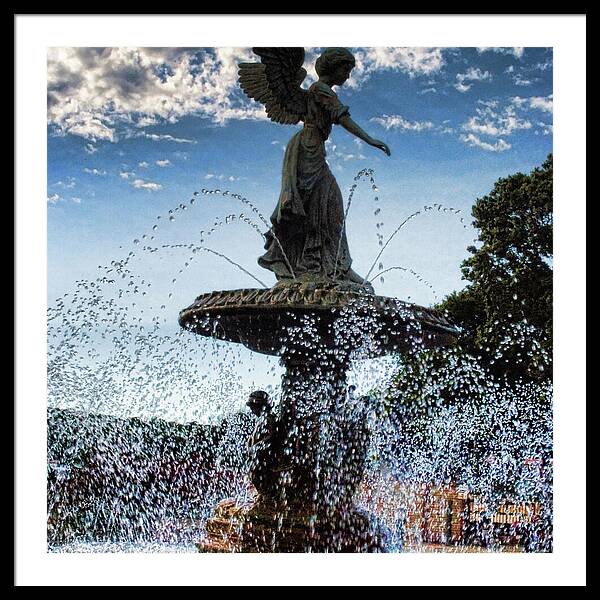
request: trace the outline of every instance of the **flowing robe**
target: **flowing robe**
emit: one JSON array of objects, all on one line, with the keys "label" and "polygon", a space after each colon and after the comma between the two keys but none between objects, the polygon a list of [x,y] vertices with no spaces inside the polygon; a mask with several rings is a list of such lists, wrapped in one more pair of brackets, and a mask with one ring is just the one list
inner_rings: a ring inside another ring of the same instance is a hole
[{"label": "flowing robe", "polygon": [[258,259],[259,265],[274,272],[278,280],[296,277],[320,280],[358,280],[350,268],[351,262],[344,224],[344,206],[341,191],[326,162],[325,142],[329,137],[333,124],[337,124],[342,116],[349,114],[349,108],[341,103],[337,96],[328,85],[318,81],[308,89],[308,108],[303,128],[293,136],[287,146],[283,165],[281,190],[278,203],[271,217],[272,228],[266,235],[265,254]]}]

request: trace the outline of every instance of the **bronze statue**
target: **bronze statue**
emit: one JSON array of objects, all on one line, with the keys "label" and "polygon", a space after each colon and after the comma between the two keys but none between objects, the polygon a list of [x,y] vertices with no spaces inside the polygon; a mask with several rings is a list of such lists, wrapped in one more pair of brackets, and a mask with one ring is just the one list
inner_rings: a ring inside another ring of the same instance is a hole
[{"label": "bronze statue", "polygon": [[317,60],[315,66],[319,79],[306,90],[300,86],[306,75],[303,48],[253,48],[254,53],[260,57],[261,63],[240,63],[239,68],[239,79],[241,87],[248,96],[263,103],[270,119],[276,123],[295,124],[302,121],[304,127],[292,137],[287,146],[283,165],[281,190],[278,204],[271,217],[272,228],[266,235],[266,253],[258,259],[259,265],[273,272],[279,282],[294,281],[324,283],[348,283],[370,288],[359,275],[351,269],[351,259],[346,236],[343,198],[339,187],[326,162],[325,142],[329,137],[333,124],[338,124],[360,139],[390,155],[390,150],[386,144],[371,137],[351,119],[348,106],[342,104],[331,87],[345,84],[355,64],[354,56],[345,48],[327,48]]},{"label": "bronze statue", "polygon": [[260,389],[251,393],[246,404],[258,419],[255,427],[248,441],[248,448],[250,456],[249,465],[249,473],[250,479],[259,494],[268,496],[273,495],[277,482],[277,476],[274,472],[277,458],[276,451],[277,439],[277,421],[272,409],[270,398],[267,393]]},{"label": "bronze statue", "polygon": [[280,357],[283,373],[279,401],[273,408],[266,391],[253,392],[247,404],[258,419],[248,442],[249,476],[258,493],[251,504],[234,514],[229,504],[205,525],[210,539],[200,548],[230,547],[246,552],[376,552],[386,550],[386,530],[358,507],[355,499],[367,465],[371,434],[370,419],[374,406],[368,397],[356,398],[355,389],[347,387],[347,373],[354,358],[374,358],[417,346],[432,348],[453,343],[458,333],[454,325],[435,311],[374,295],[372,287],[353,271],[345,229],[345,211],[341,191],[325,160],[325,145],[334,124],[339,124],[355,136],[389,155],[389,147],[365,133],[350,117],[348,107],[342,104],[332,88],[346,82],[356,62],[350,51],[340,48],[327,48],[315,63],[319,79],[307,89],[300,87],[306,76],[303,48],[253,48],[261,62],[239,64],[239,81],[246,95],[263,103],[268,117],[278,124],[304,124],[287,145],[282,173],[281,192],[259,264],[274,273],[278,282],[273,288],[215,291],[199,296],[194,304],[180,312],[180,325],[201,335],[242,344],[257,352]]}]

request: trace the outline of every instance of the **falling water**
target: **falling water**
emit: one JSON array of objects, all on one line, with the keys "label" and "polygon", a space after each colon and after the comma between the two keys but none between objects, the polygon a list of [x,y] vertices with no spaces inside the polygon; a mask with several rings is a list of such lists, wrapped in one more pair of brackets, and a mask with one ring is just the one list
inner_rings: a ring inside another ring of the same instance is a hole
[{"label": "falling water", "polygon": [[[249,352],[243,346],[197,336],[175,326],[165,304],[148,307],[152,277],[133,268],[138,255],[185,250],[189,254],[177,276],[204,252],[219,257],[266,288],[249,270],[218,251],[191,244],[151,245],[161,223],[172,222],[197,201],[198,191],[192,198],[159,217],[151,229],[133,240],[135,251],[98,268],[100,275],[94,280],[80,280],[48,309],[48,541],[50,551],[131,551],[168,552],[193,551],[214,506],[226,497],[247,503],[255,494],[247,476],[248,459],[246,444],[255,422],[242,403],[259,383],[279,406],[281,368],[276,359]],[[373,352],[375,320],[347,309],[336,332],[341,344],[358,335],[365,339],[352,357],[346,383],[356,389],[347,404],[366,416],[370,436],[365,473],[358,495],[359,503],[385,525],[391,551],[425,551],[442,548],[470,551],[511,549],[546,552],[552,548],[552,387],[550,383],[510,382],[491,373],[483,359],[458,347],[430,350],[399,306],[388,315],[393,327],[404,328],[408,343],[402,354],[366,359]],[[491,359],[501,363],[516,346],[535,356],[541,371],[550,368],[550,359],[539,345],[530,345],[532,325],[513,319],[504,324],[506,336]],[[459,215],[457,209],[435,204],[409,215],[383,243],[367,278],[396,234],[414,217],[433,210]],[[243,214],[233,214],[217,221],[201,235],[202,241],[233,222],[243,222],[262,235],[256,223]],[[266,220],[245,197],[225,190],[201,190],[242,201],[267,226]],[[435,293],[432,285],[413,269],[397,266],[384,269],[382,265],[374,280],[393,269],[408,272]],[[310,322],[298,322],[298,332],[310,347]],[[354,187],[345,210],[348,215]]]}]

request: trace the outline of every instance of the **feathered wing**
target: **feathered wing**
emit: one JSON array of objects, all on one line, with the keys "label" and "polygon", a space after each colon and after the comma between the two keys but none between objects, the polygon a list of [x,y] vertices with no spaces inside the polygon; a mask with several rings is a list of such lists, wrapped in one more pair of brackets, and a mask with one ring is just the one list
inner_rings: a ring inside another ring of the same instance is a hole
[{"label": "feathered wing", "polygon": [[305,116],[307,108],[306,93],[300,86],[307,72],[301,67],[304,61],[304,48],[253,48],[254,53],[261,57],[261,63],[240,63],[238,72],[240,85],[243,91],[251,98],[264,104],[268,117],[274,122],[286,124],[296,124]]}]

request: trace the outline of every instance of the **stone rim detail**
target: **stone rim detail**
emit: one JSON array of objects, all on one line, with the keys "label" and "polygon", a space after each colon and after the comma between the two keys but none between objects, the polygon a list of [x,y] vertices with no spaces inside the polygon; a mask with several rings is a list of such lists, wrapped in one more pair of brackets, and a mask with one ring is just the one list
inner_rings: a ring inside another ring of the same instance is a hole
[{"label": "stone rim detail", "polygon": [[307,288],[276,287],[269,289],[245,289],[214,291],[198,296],[193,304],[180,312],[179,322],[182,327],[188,327],[195,316],[220,313],[224,314],[237,311],[267,310],[271,309],[284,310],[297,310],[316,313],[334,310],[338,311],[353,304],[361,311],[375,309],[379,314],[391,311],[408,311],[423,325],[454,337],[458,336],[460,330],[436,310],[409,303],[394,298],[321,287]]}]

